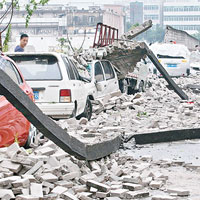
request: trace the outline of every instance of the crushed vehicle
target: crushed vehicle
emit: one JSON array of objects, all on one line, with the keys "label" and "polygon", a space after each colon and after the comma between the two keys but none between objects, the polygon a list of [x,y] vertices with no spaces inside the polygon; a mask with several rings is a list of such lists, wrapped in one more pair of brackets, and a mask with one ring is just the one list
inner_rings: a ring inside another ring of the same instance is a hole
[{"label": "crushed vehicle", "polygon": [[92,105],[89,99],[85,82],[86,80],[80,76],[76,67],[76,63],[68,56],[64,54],[58,53],[30,53],[8,53],[9,57],[10,57],[16,62],[23,74],[25,79],[32,89],[33,89],[35,101],[38,107],[47,115],[55,119],[69,118],[73,116],[78,118],[85,117],[90,120],[92,113]]},{"label": "crushed vehicle", "polygon": [[90,99],[95,100],[101,100],[113,97],[114,96],[120,95],[121,93],[119,89],[118,80],[117,75],[112,64],[107,60],[94,60],[90,62],[89,61],[86,68],[88,71],[90,75],[91,79],[89,83],[87,83],[88,92]]},{"label": "crushed vehicle", "polygon": [[[154,43],[156,44],[153,44],[149,47],[157,57],[157,58],[159,61],[163,66],[171,77],[173,77],[188,76],[190,73],[190,53],[187,47],[181,44],[164,43],[162,44]],[[158,71],[153,64],[151,65],[150,66],[150,71],[154,74],[156,74],[161,77],[162,76]]]},{"label": "crushed vehicle", "polygon": [[[30,146],[31,143],[37,133],[37,131],[35,127],[23,116],[21,112],[20,112],[10,103],[9,103],[3,95],[0,95],[0,147],[5,147],[10,145],[14,142],[18,142],[20,146]],[[30,99],[34,100],[33,92],[32,90],[26,82],[18,68],[14,62],[6,56],[2,55],[0,57],[0,67],[4,72],[8,74],[15,83],[19,85],[19,86],[24,92],[26,94],[30,97]]]},{"label": "crushed vehicle", "polygon": [[122,93],[131,94],[135,93],[136,92],[145,92],[146,87],[148,80],[149,69],[148,66],[145,61],[141,60],[143,61],[137,63],[133,71],[134,72],[128,72],[126,76],[124,78],[120,78],[120,71],[116,69],[117,70],[119,75],[118,74],[119,80],[119,86]]}]

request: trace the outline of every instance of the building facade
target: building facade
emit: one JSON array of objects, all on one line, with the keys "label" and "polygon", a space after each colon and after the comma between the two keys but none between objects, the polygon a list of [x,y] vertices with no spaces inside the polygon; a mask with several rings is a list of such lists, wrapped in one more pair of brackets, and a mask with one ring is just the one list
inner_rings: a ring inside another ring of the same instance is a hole
[{"label": "building facade", "polygon": [[162,26],[163,22],[163,14],[162,16],[163,8],[163,0],[133,0],[130,4],[130,11],[131,21],[129,21],[133,24],[138,23],[140,24],[148,20],[152,20],[152,21],[154,25],[161,24]]},{"label": "building facade", "polygon": [[136,22],[141,23],[148,20],[152,20],[154,25],[158,24],[165,27],[167,25],[169,25],[177,29],[186,31],[191,34],[195,33],[200,30],[200,1],[198,0],[133,0],[130,4],[130,9],[131,23],[133,24],[138,23]]},{"label": "building facade", "polygon": [[191,34],[196,32],[199,31],[200,31],[200,2],[197,0],[172,0],[166,0],[164,4],[163,11],[163,21],[164,25],[169,25],[177,29],[186,31]]}]

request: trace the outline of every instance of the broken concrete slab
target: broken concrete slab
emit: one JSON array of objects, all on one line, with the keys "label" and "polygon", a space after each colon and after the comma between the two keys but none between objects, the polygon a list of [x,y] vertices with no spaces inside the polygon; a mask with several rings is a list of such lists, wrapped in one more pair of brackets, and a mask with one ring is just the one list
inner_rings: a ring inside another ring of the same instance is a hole
[{"label": "broken concrete slab", "polygon": [[191,139],[199,139],[200,137],[200,133],[199,135],[200,129],[198,128],[194,128],[196,129],[185,129],[173,130],[157,132],[148,133],[136,134],[131,136],[128,140],[135,138],[136,145],[137,144],[144,144],[157,143],[168,142],[184,140]]}]

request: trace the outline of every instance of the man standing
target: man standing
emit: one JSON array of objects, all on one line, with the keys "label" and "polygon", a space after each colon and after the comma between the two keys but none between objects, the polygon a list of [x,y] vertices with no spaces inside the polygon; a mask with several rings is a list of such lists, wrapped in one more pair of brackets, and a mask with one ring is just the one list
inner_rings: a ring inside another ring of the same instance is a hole
[{"label": "man standing", "polygon": [[15,52],[24,52],[24,48],[25,48],[28,42],[28,35],[26,34],[22,34],[20,38],[20,45],[17,45],[15,49]]}]

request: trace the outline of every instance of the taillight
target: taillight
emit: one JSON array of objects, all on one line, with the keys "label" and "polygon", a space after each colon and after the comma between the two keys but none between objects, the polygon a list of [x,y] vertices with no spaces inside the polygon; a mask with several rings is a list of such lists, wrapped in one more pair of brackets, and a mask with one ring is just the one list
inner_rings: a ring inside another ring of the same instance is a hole
[{"label": "taillight", "polygon": [[70,103],[71,101],[71,90],[67,89],[62,89],[64,90],[60,90],[60,102],[65,103]]}]

